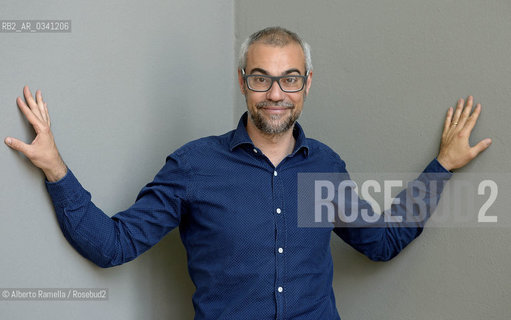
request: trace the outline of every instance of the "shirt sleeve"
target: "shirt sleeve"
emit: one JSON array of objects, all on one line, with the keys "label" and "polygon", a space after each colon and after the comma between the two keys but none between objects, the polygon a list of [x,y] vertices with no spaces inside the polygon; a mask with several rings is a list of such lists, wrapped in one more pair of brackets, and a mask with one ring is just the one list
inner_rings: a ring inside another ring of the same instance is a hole
[{"label": "shirt sleeve", "polygon": [[46,186],[54,205],[58,222],[65,237],[74,248],[83,256],[101,267],[109,267],[122,264],[135,258],[157,243],[160,239],[179,224],[182,215],[187,209],[187,194],[190,172],[189,167],[180,154],[176,152],[168,157],[165,164],[152,181],[141,190],[132,206],[110,217],[92,203],[90,193],[82,187],[70,169],[61,180],[53,183],[46,181]]},{"label": "shirt sleeve", "polygon": [[[387,261],[394,257],[412,241],[422,233],[424,226],[436,207],[445,184],[452,177],[452,172],[446,170],[435,158],[415,180],[408,184],[408,187],[397,195],[390,209],[379,216],[379,220],[375,223],[369,223],[362,220],[361,210],[367,210],[370,216],[374,215],[373,209],[369,203],[356,196],[356,206],[359,218],[351,223],[337,223],[333,230],[337,235],[355,249],[374,261]],[[413,194],[422,193],[420,197],[415,197],[421,201],[415,203]],[[348,207],[353,205],[348,199],[346,202]],[[346,174],[345,165],[343,169]]]}]

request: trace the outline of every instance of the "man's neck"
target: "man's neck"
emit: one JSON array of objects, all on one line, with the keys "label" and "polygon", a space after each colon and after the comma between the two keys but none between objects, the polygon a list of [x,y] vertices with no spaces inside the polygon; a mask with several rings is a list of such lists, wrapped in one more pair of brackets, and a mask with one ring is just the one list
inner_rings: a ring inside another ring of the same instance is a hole
[{"label": "man's neck", "polygon": [[255,146],[265,154],[275,167],[288,155],[293,152],[295,145],[295,139],[293,135],[293,130],[294,126],[285,132],[280,134],[267,134],[259,130],[250,119],[247,119],[247,124],[246,128],[248,134]]}]

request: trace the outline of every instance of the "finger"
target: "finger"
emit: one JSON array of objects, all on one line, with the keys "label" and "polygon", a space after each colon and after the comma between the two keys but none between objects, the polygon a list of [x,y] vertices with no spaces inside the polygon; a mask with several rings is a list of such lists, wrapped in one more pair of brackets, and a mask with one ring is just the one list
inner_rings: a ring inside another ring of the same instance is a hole
[{"label": "finger", "polygon": [[30,147],[29,145],[17,139],[9,137],[7,137],[4,141],[7,145],[13,149],[21,152],[26,155]]},{"label": "finger", "polygon": [[29,86],[25,86],[23,91],[25,99],[30,109],[31,109],[35,116],[39,118],[40,119],[42,118],[38,107],[28,87]]},{"label": "finger", "polygon": [[458,127],[463,128],[469,116],[472,109],[473,103],[473,97],[471,96],[469,96],[467,100],[466,105],[463,109],[463,111],[461,114],[461,116],[458,122]]},{"label": "finger", "polygon": [[490,138],[486,138],[488,139],[485,139],[476,144],[475,146],[471,148],[471,150],[473,157],[475,157],[480,153],[486,149],[491,145],[492,141]]},{"label": "finger", "polygon": [[463,107],[464,101],[463,99],[459,99],[457,103],[457,106],[455,111],[454,114],[451,125],[457,126]]},{"label": "finger", "polygon": [[25,116],[29,122],[33,126],[36,131],[36,133],[39,128],[40,124],[40,119],[36,117],[36,116],[20,97],[18,97],[16,101],[17,101],[18,106]]},{"label": "finger", "polygon": [[446,134],[449,129],[452,119],[453,113],[453,109],[454,108],[450,107],[447,112],[446,117],[444,122],[443,135]]},{"label": "finger", "polygon": [[477,121],[481,111],[481,104],[477,104],[474,110],[470,116],[467,120],[465,124],[464,129],[465,129],[470,133],[474,127]]},{"label": "finger", "polygon": [[36,102],[40,112],[43,121],[47,122],[46,115],[46,113],[44,109],[44,102],[43,102],[41,90],[37,90],[36,93]]},{"label": "finger", "polygon": [[51,126],[51,120],[49,114],[48,108],[47,107],[47,103],[45,102],[44,104],[44,108],[48,124],[48,126],[52,127]]}]

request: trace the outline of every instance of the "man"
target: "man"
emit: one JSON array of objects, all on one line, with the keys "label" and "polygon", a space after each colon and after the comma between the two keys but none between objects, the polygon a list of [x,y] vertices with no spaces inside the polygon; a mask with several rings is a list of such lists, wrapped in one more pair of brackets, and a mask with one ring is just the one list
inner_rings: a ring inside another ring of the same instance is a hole
[{"label": "man", "polygon": [[[84,256],[102,267],[111,267],[132,260],[155,244],[169,231],[179,225],[181,238],[187,251],[189,272],[196,289],[193,299],[197,319],[339,319],[332,287],[333,269],[329,243],[332,231],[356,249],[374,260],[389,260],[422,232],[422,224],[406,228],[393,224],[377,228],[351,227],[299,228],[297,221],[297,174],[303,172],[323,172],[346,173],[344,161],[327,146],[306,136],[297,121],[311,85],[313,74],[309,46],[295,34],[280,27],[263,29],[251,35],[241,47],[238,77],[241,92],[245,97],[248,111],[240,120],[237,129],[220,136],[203,138],[186,144],[167,157],[166,164],[149,184],[143,188],[132,206],[110,218],[92,203],[90,195],[79,183],[60,157],[52,135],[47,106],[38,90],[34,100],[28,88],[24,88],[26,103],[19,97],[16,102],[38,134],[30,146],[13,138],[5,139],[8,146],[23,153],[47,175],[47,187],[54,204],[59,223],[67,240]],[[485,139],[472,148],[467,141],[481,111],[479,104],[472,113],[473,98],[469,97],[466,103],[460,98],[456,110],[450,108],[445,119],[439,154],[425,169],[425,173],[440,173],[447,179],[451,170],[462,167],[490,145],[491,139]],[[395,214],[403,214],[401,207],[393,206]],[[429,183],[429,175],[421,175],[422,182]],[[437,198],[427,204],[433,208],[436,204]]]}]

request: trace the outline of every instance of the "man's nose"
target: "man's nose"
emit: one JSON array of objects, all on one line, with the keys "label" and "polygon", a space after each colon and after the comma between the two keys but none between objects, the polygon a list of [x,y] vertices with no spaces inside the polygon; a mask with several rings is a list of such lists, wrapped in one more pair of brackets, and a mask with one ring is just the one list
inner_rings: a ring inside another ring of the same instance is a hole
[{"label": "man's nose", "polygon": [[277,81],[273,81],[271,88],[267,91],[267,99],[273,101],[280,101],[284,100],[284,93],[281,89]]}]

